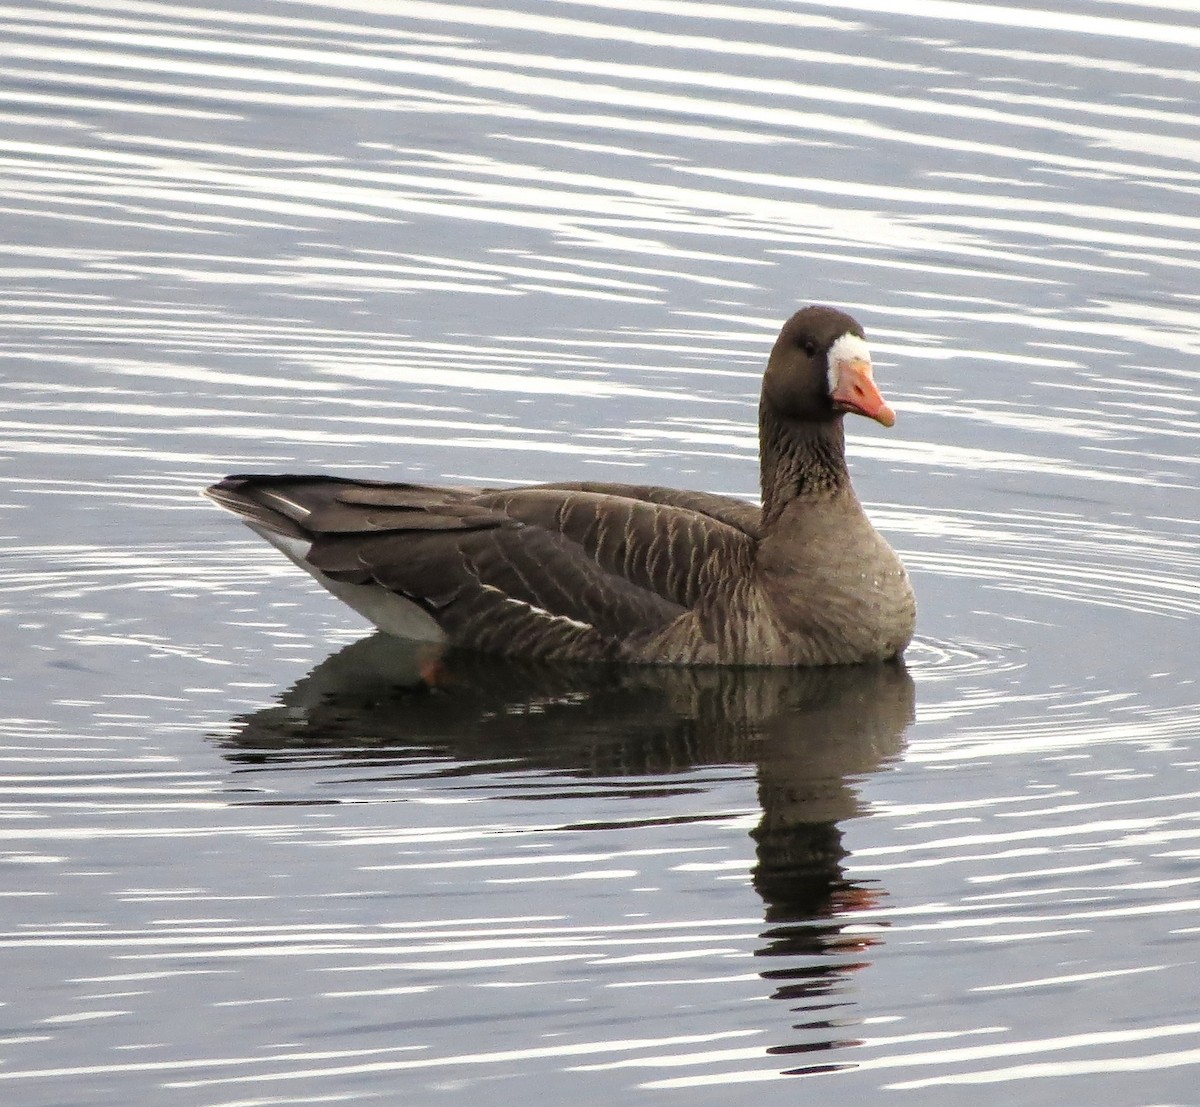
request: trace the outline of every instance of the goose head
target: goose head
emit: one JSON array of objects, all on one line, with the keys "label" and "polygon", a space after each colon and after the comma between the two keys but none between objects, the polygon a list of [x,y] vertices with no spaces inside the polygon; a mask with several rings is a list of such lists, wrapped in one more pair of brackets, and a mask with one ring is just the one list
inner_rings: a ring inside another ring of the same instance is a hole
[{"label": "goose head", "polygon": [[790,421],[819,423],[837,420],[847,412],[863,415],[891,428],[895,421],[895,412],[884,400],[874,381],[871,360],[863,329],[851,316],[829,306],[810,306],[800,310],[785,323],[772,350],[763,383],[763,401],[779,416]]}]

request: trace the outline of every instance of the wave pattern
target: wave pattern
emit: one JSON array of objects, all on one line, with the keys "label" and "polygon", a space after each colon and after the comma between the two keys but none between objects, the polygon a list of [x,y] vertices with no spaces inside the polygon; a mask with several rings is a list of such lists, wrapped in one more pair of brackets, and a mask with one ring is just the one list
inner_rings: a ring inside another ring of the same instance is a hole
[{"label": "wave pattern", "polygon": [[[0,330],[0,698],[0,885],[8,966],[0,1096],[4,1103],[258,1103],[364,1099],[601,1102],[687,1093],[723,1103],[744,1083],[770,1103],[887,1102],[908,1091],[934,1107],[999,1084],[1026,1104],[1190,1102],[1200,1050],[1194,988],[1200,694],[1195,678],[1200,337],[1196,11],[1168,1],[1020,7],[932,0],[913,12],[883,0],[733,5],[672,0],[570,0],[554,5],[348,0],[179,6],[146,0],[18,0],[0,10],[0,271],[6,291]],[[420,686],[421,658],[375,638],[198,502],[196,490],[225,471],[313,469],[436,480],[633,479],[755,495],[758,375],[781,317],[811,300],[844,304],[865,323],[898,427],[850,429],[858,491],[911,568],[922,611],[907,670],[845,674],[619,674],[458,664],[447,687]]]}]

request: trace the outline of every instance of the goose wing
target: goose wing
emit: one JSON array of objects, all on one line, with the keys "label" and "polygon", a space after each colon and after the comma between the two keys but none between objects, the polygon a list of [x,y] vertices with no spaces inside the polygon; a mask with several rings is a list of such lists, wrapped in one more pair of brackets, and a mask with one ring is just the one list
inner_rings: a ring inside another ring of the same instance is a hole
[{"label": "goose wing", "polygon": [[[474,501],[485,509],[502,511],[507,517],[568,541],[580,555],[610,574],[684,609],[691,609],[722,575],[733,575],[748,568],[755,539],[750,533],[713,515],[679,503],[663,502],[671,490],[635,486],[591,484],[542,486],[479,492]],[[645,498],[639,493],[658,493],[664,500]]]},{"label": "goose wing", "polygon": [[512,654],[585,658],[619,657],[630,646],[659,632],[691,607],[725,566],[747,565],[753,539],[744,531],[691,508],[576,487],[548,487],[507,490],[444,488],[321,477],[273,477],[235,476],[212,487],[208,494],[261,530],[307,543],[302,562],[337,584],[376,584],[417,604],[459,645]]},{"label": "goose wing", "polygon": [[604,482],[564,482],[536,486],[540,488],[588,492],[685,509],[727,525],[755,539],[760,538],[761,508],[744,500],[718,494],[654,486]]}]

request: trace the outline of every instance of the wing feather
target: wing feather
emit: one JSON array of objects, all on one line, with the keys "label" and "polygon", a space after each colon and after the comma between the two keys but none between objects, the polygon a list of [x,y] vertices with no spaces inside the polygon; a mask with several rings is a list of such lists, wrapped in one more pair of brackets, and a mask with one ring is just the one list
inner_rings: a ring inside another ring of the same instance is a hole
[{"label": "wing feather", "polygon": [[743,530],[690,508],[633,499],[604,492],[540,486],[479,494],[475,503],[503,511],[507,517],[568,539],[603,570],[686,609],[697,604],[710,578],[712,558],[748,566],[755,540]]},{"label": "wing feather", "polygon": [[728,499],[639,486],[594,484],[498,490],[460,489],[318,477],[238,477],[214,485],[208,494],[260,527],[311,542],[305,561],[321,574],[341,583],[378,584],[421,606],[458,644],[512,654],[591,659],[613,657],[660,632],[699,602],[717,563],[748,564],[753,551],[750,506]]},{"label": "wing feather", "polygon": [[563,482],[534,486],[540,488],[568,491],[592,492],[641,502],[661,504],[665,506],[683,508],[711,518],[742,531],[753,538],[761,538],[761,508],[745,500],[718,494],[646,485],[636,485],[608,482]]}]

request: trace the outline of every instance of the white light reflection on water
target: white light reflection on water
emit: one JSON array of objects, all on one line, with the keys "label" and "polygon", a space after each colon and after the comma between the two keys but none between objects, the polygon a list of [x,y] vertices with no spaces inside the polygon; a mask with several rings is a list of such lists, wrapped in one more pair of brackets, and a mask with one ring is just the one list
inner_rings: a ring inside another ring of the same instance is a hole
[{"label": "white light reflection on water", "polygon": [[[221,1101],[472,1096],[498,1101],[726,1096],[741,1082],[769,1102],[885,1102],[908,1090],[935,1107],[1012,1078],[1024,1103],[1186,1102],[1197,1060],[1194,1014],[1196,803],[1196,361],[1199,345],[1195,12],[1185,3],[1042,7],[850,1],[785,6],[606,1],[539,7],[360,2],[199,7],[125,0],[52,1],[0,10],[6,108],[0,116],[0,211],[6,314],[0,322],[0,545],[2,945],[12,954],[0,1083],[19,1102]],[[451,692],[424,697],[395,688],[400,664],[334,605],[194,496],[223,471],[312,469],[425,480],[632,479],[754,495],[757,378],[781,317],[807,299],[844,303],[865,323],[897,429],[850,428],[858,491],[911,568],[923,610],[907,683],[776,685],[766,676],[682,681],[474,670]]]}]

